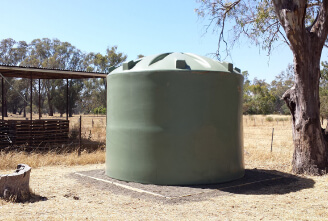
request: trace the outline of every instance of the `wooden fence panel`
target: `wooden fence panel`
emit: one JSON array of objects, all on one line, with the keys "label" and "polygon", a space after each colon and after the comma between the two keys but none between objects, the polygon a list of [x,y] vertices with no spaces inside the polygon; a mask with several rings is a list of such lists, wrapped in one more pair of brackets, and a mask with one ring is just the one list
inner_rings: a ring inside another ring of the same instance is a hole
[{"label": "wooden fence panel", "polygon": [[69,120],[6,120],[4,121],[0,121],[0,148],[25,145],[27,147],[33,148],[38,147],[52,146],[56,145],[65,144],[68,142],[69,126]]}]

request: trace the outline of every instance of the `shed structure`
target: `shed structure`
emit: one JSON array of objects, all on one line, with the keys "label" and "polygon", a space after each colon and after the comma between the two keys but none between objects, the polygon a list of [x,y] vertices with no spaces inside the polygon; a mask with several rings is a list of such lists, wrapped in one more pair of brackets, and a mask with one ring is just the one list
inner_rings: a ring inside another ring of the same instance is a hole
[{"label": "shed structure", "polygon": [[[94,72],[74,71],[68,70],[50,69],[29,67],[15,66],[0,65],[0,72],[2,91],[1,90],[2,106],[2,116],[0,122],[0,148],[18,145],[24,145],[30,148],[48,145],[67,143],[69,130],[68,107],[68,80],[71,79],[98,78],[105,78],[108,74]],[[40,109],[40,105],[39,106],[39,119],[32,119],[32,115],[33,111],[32,106],[32,80],[36,79],[39,79],[39,105],[40,101],[40,79],[66,79],[67,84],[66,95],[66,120],[55,119],[41,119]],[[30,79],[30,119],[26,120],[5,120],[4,111],[4,86],[6,77],[25,78]]]}]

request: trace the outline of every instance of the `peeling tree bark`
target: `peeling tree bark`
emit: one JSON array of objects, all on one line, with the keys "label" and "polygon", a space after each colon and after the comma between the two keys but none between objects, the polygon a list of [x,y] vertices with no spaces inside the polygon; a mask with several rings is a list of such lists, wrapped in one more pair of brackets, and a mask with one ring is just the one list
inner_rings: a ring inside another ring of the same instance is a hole
[{"label": "peeling tree bark", "polygon": [[328,0],[323,0],[319,13],[317,18],[311,27],[306,28],[304,22],[306,13],[307,1],[301,0],[273,0],[276,13],[283,27],[290,42],[290,47],[293,53],[294,57],[295,85],[284,94],[283,98],[290,109],[293,121],[293,139],[295,148],[292,162],[293,172],[298,173],[319,174],[328,169],[328,153],[327,142],[320,123],[319,78],[320,80],[320,60],[322,49],[327,38],[328,30]]},{"label": "peeling tree bark", "polygon": [[325,137],[321,128],[319,111],[320,113],[319,104],[319,70],[314,70],[320,68],[318,63],[317,68],[313,68],[313,65],[301,66],[299,65],[295,68],[301,68],[300,72],[305,72],[302,76],[296,75],[295,86],[287,91],[283,96],[284,99],[291,112],[293,125],[294,154],[292,163],[294,173],[300,173],[319,174],[324,170],[326,170],[328,164],[327,159],[327,144]]}]

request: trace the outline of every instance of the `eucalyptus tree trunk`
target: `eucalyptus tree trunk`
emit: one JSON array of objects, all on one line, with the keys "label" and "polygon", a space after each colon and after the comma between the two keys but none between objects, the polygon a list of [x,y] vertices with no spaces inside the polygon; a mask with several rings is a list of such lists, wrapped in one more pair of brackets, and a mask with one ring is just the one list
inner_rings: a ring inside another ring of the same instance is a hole
[{"label": "eucalyptus tree trunk", "polygon": [[328,149],[323,129],[321,128],[320,121],[319,81],[320,77],[320,59],[325,40],[327,39],[328,27],[328,0],[323,0],[318,16],[312,26],[306,28],[304,20],[306,15],[307,1],[301,0],[273,0],[276,13],[286,33],[288,39],[290,43],[290,47],[294,55],[295,85],[284,94],[283,98],[290,110],[292,116],[293,128],[293,139],[295,148],[294,151],[292,164],[294,173],[300,173],[319,174],[328,169]]},{"label": "eucalyptus tree trunk", "polygon": [[55,83],[51,80],[47,79],[45,81],[45,88],[48,104],[49,112],[49,116],[53,116],[54,113],[53,100],[54,86],[51,84]]},{"label": "eucalyptus tree trunk", "polygon": [[8,117],[8,109],[7,100],[5,97],[4,102],[4,117]]},{"label": "eucalyptus tree trunk", "polygon": [[48,102],[49,112],[49,116],[53,116],[54,112],[52,101],[52,99],[48,97]]},{"label": "eucalyptus tree trunk", "polygon": [[292,115],[294,150],[292,165],[294,173],[302,173],[317,174],[326,169],[328,164],[327,145],[325,138],[324,131],[321,127],[320,118],[319,86],[320,70],[319,59],[314,54],[314,50],[310,50],[304,57],[304,61],[299,61],[297,55],[294,59],[296,76],[295,74],[295,86],[288,90],[283,96],[290,110]]},{"label": "eucalyptus tree trunk", "polygon": [[23,115],[24,118],[26,118],[26,102],[24,102]]}]

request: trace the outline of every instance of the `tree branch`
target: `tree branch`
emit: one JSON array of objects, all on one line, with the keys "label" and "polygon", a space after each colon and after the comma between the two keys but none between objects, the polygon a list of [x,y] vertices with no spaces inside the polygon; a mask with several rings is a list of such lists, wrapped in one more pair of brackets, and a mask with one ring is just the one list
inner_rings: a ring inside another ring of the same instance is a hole
[{"label": "tree branch", "polygon": [[303,37],[306,32],[304,25],[305,18],[306,14],[306,5],[307,1],[291,0],[273,0],[273,4],[276,12],[276,14],[284,29],[287,37],[290,43],[291,49],[297,51],[297,46],[303,42]]},{"label": "tree branch", "polygon": [[291,46],[288,40],[289,39],[286,39],[285,35],[282,33],[280,29],[279,28],[279,32],[281,36],[282,36],[284,40],[283,41],[290,47]]},{"label": "tree branch", "polygon": [[225,44],[227,55],[228,57],[228,43],[225,39],[224,37],[225,29],[225,23],[229,16],[235,8],[242,0],[236,0],[231,3],[229,1],[229,3],[222,1],[201,1],[202,7],[201,9],[196,9],[196,12],[198,12],[198,15],[204,17],[205,14],[204,11],[208,11],[211,16],[211,17],[210,21],[208,25],[206,25],[206,29],[205,33],[207,33],[209,28],[213,25],[214,21],[219,29],[219,35],[218,48],[216,54],[216,55],[220,60],[220,46],[222,42]]},{"label": "tree branch", "polygon": [[321,45],[324,46],[327,39],[328,29],[328,0],[323,0],[322,4],[321,5],[316,19],[311,27],[310,32],[311,33],[315,33],[319,40]]},{"label": "tree branch", "polygon": [[307,8],[310,8],[316,6],[320,6],[321,4],[319,1],[315,3],[311,3],[307,4]]}]

